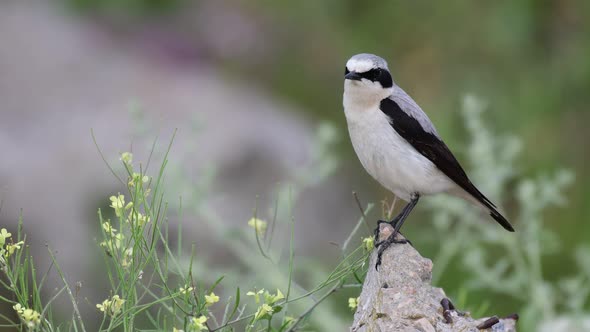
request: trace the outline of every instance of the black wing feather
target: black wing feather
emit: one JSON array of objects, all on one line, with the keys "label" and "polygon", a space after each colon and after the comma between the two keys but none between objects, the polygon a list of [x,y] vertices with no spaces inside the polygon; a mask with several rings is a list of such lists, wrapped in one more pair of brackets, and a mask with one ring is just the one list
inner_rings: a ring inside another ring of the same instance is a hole
[{"label": "black wing feather", "polygon": [[510,223],[496,210],[496,206],[476,188],[470,180],[461,166],[444,142],[438,138],[435,134],[425,131],[421,124],[413,117],[403,111],[395,101],[389,98],[381,100],[380,108],[391,120],[390,122],[394,130],[418,151],[433,163],[446,175],[464,190],[489,209],[492,217],[507,230],[514,231]]}]

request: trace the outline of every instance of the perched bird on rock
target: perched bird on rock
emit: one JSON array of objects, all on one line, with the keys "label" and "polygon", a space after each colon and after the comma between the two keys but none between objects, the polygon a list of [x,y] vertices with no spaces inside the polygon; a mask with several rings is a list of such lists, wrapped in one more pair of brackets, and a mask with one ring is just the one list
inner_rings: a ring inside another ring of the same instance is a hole
[{"label": "perched bird on rock", "polygon": [[514,232],[513,227],[497,210],[495,205],[476,188],[452,153],[442,140],[428,117],[411,97],[394,82],[385,60],[373,54],[357,54],[346,62],[343,101],[344,110],[353,147],[360,161],[368,173],[382,185],[404,201],[408,202],[399,215],[389,222],[394,228],[393,233],[384,241],[377,243],[379,249],[376,267],[380,265],[382,252],[393,243],[406,243],[408,240],[396,240],[396,236],[405,220],[423,195],[447,193],[468,201],[482,208],[507,231]]}]

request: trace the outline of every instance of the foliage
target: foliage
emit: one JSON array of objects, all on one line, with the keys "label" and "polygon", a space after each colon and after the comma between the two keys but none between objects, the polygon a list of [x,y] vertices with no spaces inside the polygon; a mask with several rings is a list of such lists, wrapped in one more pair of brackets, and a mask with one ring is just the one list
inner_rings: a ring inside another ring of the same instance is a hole
[{"label": "foliage", "polygon": [[[120,159],[125,176],[121,178],[112,167],[113,174],[129,189],[125,194],[118,193],[109,197],[110,211],[106,212],[99,209],[98,216],[102,236],[96,247],[103,252],[105,273],[111,289],[95,307],[102,317],[98,331],[149,329],[167,331],[232,331],[236,329],[284,331],[292,331],[308,325],[310,316],[320,303],[341,288],[360,287],[368,251],[361,244],[355,249],[349,249],[352,233],[341,248],[342,259],[328,275],[311,289],[306,289],[295,281],[295,256],[293,247],[294,217],[289,217],[287,223],[291,236],[286,264],[281,264],[282,244],[271,246],[278,210],[270,224],[259,218],[257,209],[252,219],[244,224],[238,233],[243,242],[233,239],[224,241],[241,261],[254,272],[264,270],[268,278],[258,278],[257,282],[262,285],[279,284],[274,292],[257,287],[244,294],[238,284],[227,284],[228,280],[234,282],[238,274],[225,278],[227,274],[202,266],[193,243],[191,254],[183,252],[181,227],[178,228],[178,245],[172,248],[170,225],[167,216],[169,206],[165,199],[163,182],[170,147],[165,151],[161,165],[154,176],[145,173],[149,162],[135,166],[132,152],[123,152]],[[10,294],[11,298],[0,299],[13,305],[18,321],[11,320],[10,315],[0,314],[0,318],[5,325],[29,331],[89,331],[88,319],[80,314],[77,295],[80,284],[73,293],[53,254],[53,263],[65,285],[48,301],[42,302],[41,293],[47,273],[38,284],[33,261],[26,246],[21,223],[15,241],[6,229],[0,230],[0,262],[4,278],[1,284]],[[326,152],[335,138],[333,129],[324,125],[319,128],[316,146],[319,150],[309,167],[325,170],[308,177],[300,174],[296,177],[301,184],[312,184],[329,174],[336,164],[332,156]],[[53,321],[51,302],[63,293],[67,293],[73,307],[72,319],[66,322]],[[289,197],[285,202],[292,204],[294,190],[288,190]],[[216,292],[232,294],[226,297],[217,295]],[[281,208],[278,196],[275,209]],[[357,222],[356,231],[363,220]]]},{"label": "foliage", "polygon": [[[489,294],[500,294],[518,305],[521,318],[519,328],[525,331],[536,331],[541,318],[550,322],[562,313],[581,313],[588,298],[590,286],[590,262],[583,258],[588,249],[583,247],[579,248],[575,257],[581,273],[557,282],[552,282],[546,278],[542,262],[545,255],[558,253],[560,241],[554,231],[545,225],[543,220],[547,209],[552,206],[562,206],[566,203],[563,191],[573,180],[573,173],[562,169],[551,175],[545,175],[529,178],[519,176],[517,159],[521,154],[521,143],[516,137],[498,136],[488,129],[482,116],[486,106],[473,96],[466,96],[463,105],[463,113],[469,137],[466,156],[472,168],[470,172],[474,180],[489,197],[514,197],[518,205],[510,210],[519,212],[507,218],[515,224],[516,233],[508,233],[496,224],[484,213],[454,198],[443,196],[429,200],[429,206],[433,213],[432,224],[440,247],[434,260],[436,276],[434,282],[449,272],[450,265],[455,259],[463,263],[461,268],[463,295],[457,296],[465,301],[465,291],[480,289]],[[456,221],[456,227],[450,227]]]}]

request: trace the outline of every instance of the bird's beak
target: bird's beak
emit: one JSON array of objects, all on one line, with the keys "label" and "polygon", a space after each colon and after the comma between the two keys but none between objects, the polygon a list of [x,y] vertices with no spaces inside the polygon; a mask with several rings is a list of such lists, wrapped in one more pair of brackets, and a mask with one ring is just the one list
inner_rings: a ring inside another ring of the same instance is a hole
[{"label": "bird's beak", "polygon": [[345,79],[351,80],[355,80],[360,81],[362,78],[359,74],[353,71],[352,71],[345,75]]}]

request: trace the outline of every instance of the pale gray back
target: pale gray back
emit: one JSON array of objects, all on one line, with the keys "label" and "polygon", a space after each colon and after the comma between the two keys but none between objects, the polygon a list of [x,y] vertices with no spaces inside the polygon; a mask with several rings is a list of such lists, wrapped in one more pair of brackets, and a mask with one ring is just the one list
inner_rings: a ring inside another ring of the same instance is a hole
[{"label": "pale gray back", "polygon": [[428,117],[413,99],[401,88],[394,83],[392,95],[389,98],[396,102],[403,111],[418,121],[425,131],[431,133],[440,138],[433,124]]}]

